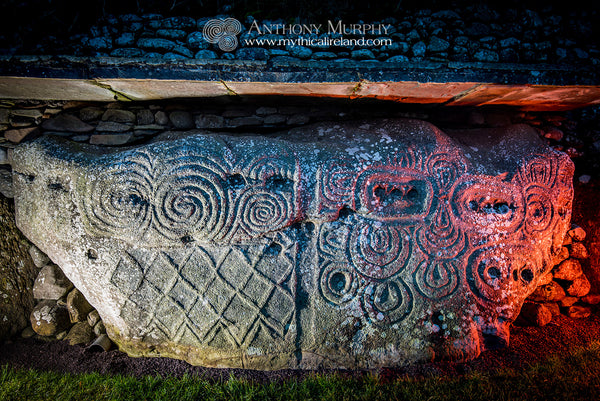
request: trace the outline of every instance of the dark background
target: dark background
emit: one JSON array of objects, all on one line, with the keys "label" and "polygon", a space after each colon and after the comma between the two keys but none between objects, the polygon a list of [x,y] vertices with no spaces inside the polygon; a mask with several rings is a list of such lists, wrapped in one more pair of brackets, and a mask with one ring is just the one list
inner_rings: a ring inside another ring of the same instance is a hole
[{"label": "dark background", "polygon": [[400,18],[424,8],[434,11],[469,7],[478,10],[493,9],[501,15],[500,19],[511,19],[518,10],[528,9],[540,11],[551,9],[553,13],[565,15],[575,14],[581,18],[590,20],[594,30],[593,34],[580,41],[596,41],[600,34],[597,3],[589,0],[504,0],[500,1],[454,0],[399,0],[395,1],[355,0],[336,1],[328,0],[250,0],[236,1],[202,0],[94,0],[87,1],[74,0],[2,0],[0,7],[0,48],[32,48],[43,38],[67,40],[74,34],[87,32],[97,22],[109,16],[131,13],[139,15],[153,13],[169,16],[213,17],[219,14],[226,14],[244,21],[249,14],[258,19],[282,19],[288,23],[321,23],[331,19],[342,19],[348,23],[381,21],[388,17]]}]

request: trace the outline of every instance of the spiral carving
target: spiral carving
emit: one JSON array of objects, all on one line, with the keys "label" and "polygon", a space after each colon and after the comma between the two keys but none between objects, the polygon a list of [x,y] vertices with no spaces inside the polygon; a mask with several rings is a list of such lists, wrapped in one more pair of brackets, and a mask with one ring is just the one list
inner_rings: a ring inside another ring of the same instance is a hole
[{"label": "spiral carving", "polygon": [[221,177],[213,171],[198,163],[191,164],[187,163],[183,165],[178,165],[164,173],[156,183],[154,212],[155,211],[156,226],[160,233],[168,238],[175,239],[187,236],[199,235],[203,238],[212,239],[219,235],[228,214],[228,206],[227,197]]},{"label": "spiral carving", "polygon": [[152,175],[151,170],[151,159],[146,155],[141,153],[122,163],[100,170],[97,174],[84,177],[79,180],[79,186],[86,193],[83,197],[84,218],[87,228],[96,234],[122,236],[120,235],[144,234],[148,228],[151,222]]},{"label": "spiral carving", "polygon": [[553,220],[554,210],[551,199],[548,196],[549,189],[540,186],[532,185],[527,188],[526,193],[526,208],[525,229],[528,234],[532,234],[536,232],[543,231],[548,229]]},{"label": "spiral carving", "polygon": [[393,226],[381,225],[378,226],[364,223],[355,226],[349,238],[349,246],[350,258],[359,272],[367,277],[378,279],[383,279],[388,278],[395,274],[404,267],[409,258],[410,250],[410,238],[408,233],[405,229]]},{"label": "spiral carving", "polygon": [[249,190],[242,195],[238,202],[238,211],[237,215],[240,220],[241,227],[248,237],[252,237],[260,235],[269,231],[274,231],[280,229],[291,219],[291,215],[293,208],[288,198],[282,193],[259,190]]}]

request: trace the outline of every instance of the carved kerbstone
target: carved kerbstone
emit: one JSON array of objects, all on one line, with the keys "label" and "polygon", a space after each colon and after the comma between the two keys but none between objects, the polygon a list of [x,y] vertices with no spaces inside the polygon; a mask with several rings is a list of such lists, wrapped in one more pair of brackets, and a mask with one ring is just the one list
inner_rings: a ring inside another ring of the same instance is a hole
[{"label": "carved kerbstone", "polygon": [[483,350],[508,344],[508,327],[560,248],[571,214],[573,166],[567,156],[549,149],[528,126],[445,134],[426,122],[408,120],[381,120],[307,126],[274,136],[235,136],[195,133],[128,149],[86,146],[45,137],[16,148],[13,156],[17,223],[24,233],[60,267],[100,314],[112,339],[131,355],[166,356],[184,359],[194,364],[264,369],[334,367],[350,368],[396,366],[434,358],[460,360],[476,357]]}]

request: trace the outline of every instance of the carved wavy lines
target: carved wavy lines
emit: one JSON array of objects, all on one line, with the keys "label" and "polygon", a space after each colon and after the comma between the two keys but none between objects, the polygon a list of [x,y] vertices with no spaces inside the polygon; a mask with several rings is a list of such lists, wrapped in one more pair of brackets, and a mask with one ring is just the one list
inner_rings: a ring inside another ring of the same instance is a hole
[{"label": "carved wavy lines", "polygon": [[526,245],[517,244],[513,244],[489,246],[476,249],[470,254],[468,258],[466,275],[469,286],[479,301],[485,304],[504,304],[509,297],[523,298],[535,288],[540,272],[544,270],[543,262],[544,260],[537,250]]},{"label": "carved wavy lines", "polygon": [[458,260],[446,260],[424,259],[417,267],[414,273],[414,281],[419,292],[424,297],[437,300],[445,298],[453,294],[458,288],[460,280],[460,275],[459,271],[462,267],[462,263]]},{"label": "carved wavy lines", "polygon": [[[151,148],[121,155],[123,160],[108,159],[104,168],[79,179],[84,224],[87,230],[95,235],[113,237],[157,247],[164,246],[166,239],[170,246],[193,241],[232,242],[248,240],[282,228],[297,219],[300,212],[298,188],[300,173],[296,158],[281,145],[271,144],[272,154],[263,154],[251,148],[236,163],[234,154],[223,142],[208,141],[181,147],[171,146],[157,154]],[[205,155],[201,151],[214,152]]]},{"label": "carved wavy lines", "polygon": [[333,223],[325,223],[320,228],[318,242],[318,254],[320,269],[318,283],[321,295],[332,305],[341,306],[351,303],[358,303],[367,317],[375,323],[396,323],[408,316],[413,309],[413,297],[410,289],[404,282],[400,274],[410,257],[410,244],[408,231],[401,227],[375,227],[367,222],[352,221],[351,224]]}]

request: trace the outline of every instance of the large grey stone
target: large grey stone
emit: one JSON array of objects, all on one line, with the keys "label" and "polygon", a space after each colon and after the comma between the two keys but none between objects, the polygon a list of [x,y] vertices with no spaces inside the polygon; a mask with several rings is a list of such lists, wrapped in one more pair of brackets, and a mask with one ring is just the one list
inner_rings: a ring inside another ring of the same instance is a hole
[{"label": "large grey stone", "polygon": [[334,367],[351,368],[393,366],[434,359],[462,360],[478,356],[480,351],[508,344],[509,323],[516,318],[523,302],[552,267],[551,258],[561,251],[565,232],[570,228],[573,165],[567,156],[548,148],[531,127],[521,126],[475,131],[455,131],[449,136],[427,123],[413,120],[375,120],[311,125],[268,136],[166,133],[157,142],[127,149],[99,148],[46,137],[17,147],[14,152],[16,219],[21,230],[60,266],[99,313],[111,339],[131,355],[171,356],[196,364],[264,369]]}]

